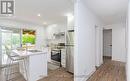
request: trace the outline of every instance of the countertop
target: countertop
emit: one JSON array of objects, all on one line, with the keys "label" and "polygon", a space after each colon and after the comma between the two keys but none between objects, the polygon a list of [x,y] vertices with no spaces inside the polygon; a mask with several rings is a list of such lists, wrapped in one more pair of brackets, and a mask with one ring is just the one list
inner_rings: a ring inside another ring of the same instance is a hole
[{"label": "countertop", "polygon": [[[42,50],[41,52],[41,50],[37,52],[32,52],[28,51],[24,50],[26,51],[20,50],[12,50],[12,54],[13,53],[22,57],[25,56],[23,57],[29,56],[42,54],[47,54],[47,51]],[[34,48],[34,50],[35,50],[35,49]]]}]

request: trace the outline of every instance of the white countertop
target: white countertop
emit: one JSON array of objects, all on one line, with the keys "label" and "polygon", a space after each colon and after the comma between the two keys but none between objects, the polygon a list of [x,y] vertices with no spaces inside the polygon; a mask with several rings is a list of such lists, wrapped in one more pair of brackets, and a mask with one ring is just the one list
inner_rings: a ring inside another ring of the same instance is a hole
[{"label": "white countertop", "polygon": [[22,57],[22,56],[26,56],[24,57],[29,56],[42,54],[47,54],[47,52],[45,51],[33,52],[28,51],[24,50],[26,51],[13,50],[12,49],[12,53],[13,53]]}]

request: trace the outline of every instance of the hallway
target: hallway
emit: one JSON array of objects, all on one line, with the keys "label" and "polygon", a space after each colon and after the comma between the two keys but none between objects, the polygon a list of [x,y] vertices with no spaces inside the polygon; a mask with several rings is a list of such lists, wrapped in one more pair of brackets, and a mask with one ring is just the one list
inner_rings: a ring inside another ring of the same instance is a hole
[{"label": "hallway", "polygon": [[125,63],[114,61],[108,61],[106,62],[92,75],[89,80],[86,81],[126,81],[126,77],[125,72],[126,74],[125,69]]}]

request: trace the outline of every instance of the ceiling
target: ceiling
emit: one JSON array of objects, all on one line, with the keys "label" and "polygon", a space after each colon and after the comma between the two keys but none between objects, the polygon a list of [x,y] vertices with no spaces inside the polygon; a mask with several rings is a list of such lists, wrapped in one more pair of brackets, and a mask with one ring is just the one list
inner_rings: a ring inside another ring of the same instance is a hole
[{"label": "ceiling", "polygon": [[128,4],[128,0],[84,0],[86,4],[87,4],[89,9],[97,15],[105,24],[105,25],[116,24],[114,23],[125,22],[126,21],[126,17]]},{"label": "ceiling", "polygon": [[[74,5],[73,4],[73,0],[15,0],[15,14],[12,19],[12,17],[9,18],[12,20],[23,22],[36,24],[43,25],[48,24],[46,25],[53,24],[64,23],[66,20],[66,16],[64,16],[68,13],[73,13],[74,8],[73,10]],[[116,24],[114,23],[125,22],[126,20],[126,16],[127,10],[128,0],[84,0],[89,9],[99,17],[105,24],[105,25]],[[38,14],[42,15],[39,17],[36,15]]]},{"label": "ceiling", "polygon": [[[51,24],[64,23],[66,19],[66,18],[65,14],[70,13],[74,12],[73,11],[73,4],[72,0],[15,0],[15,15],[12,17],[8,17],[12,20],[23,22],[29,22],[41,25],[46,25],[44,24],[48,25]],[[42,16],[37,16],[39,14]]]}]

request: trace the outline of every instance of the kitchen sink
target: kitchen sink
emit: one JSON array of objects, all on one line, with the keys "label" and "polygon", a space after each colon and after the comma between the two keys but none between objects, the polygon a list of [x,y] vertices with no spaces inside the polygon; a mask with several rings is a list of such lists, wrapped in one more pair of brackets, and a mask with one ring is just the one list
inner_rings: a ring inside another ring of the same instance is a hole
[{"label": "kitchen sink", "polygon": [[30,52],[34,52],[32,53],[39,52],[43,52],[39,50],[27,50]]}]

